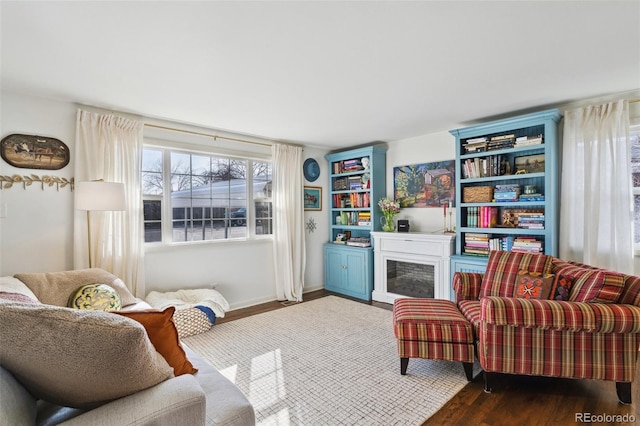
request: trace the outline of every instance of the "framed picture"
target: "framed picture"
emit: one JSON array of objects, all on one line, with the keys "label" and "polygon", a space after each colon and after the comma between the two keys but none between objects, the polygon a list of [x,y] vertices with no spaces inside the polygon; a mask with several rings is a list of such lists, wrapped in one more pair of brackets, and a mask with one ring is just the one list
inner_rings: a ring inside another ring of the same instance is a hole
[{"label": "framed picture", "polygon": [[450,160],[435,162],[393,167],[394,183],[394,199],[398,201],[402,208],[414,207],[419,208],[434,208],[453,207],[455,199],[455,160]]},{"label": "framed picture", "polygon": [[0,153],[4,161],[15,167],[21,168],[38,169],[57,170],[64,167],[69,163],[70,157],[69,147],[61,141],[55,138],[20,134],[12,134],[3,138],[0,142]]},{"label": "framed picture", "polygon": [[322,211],[322,188],[320,187],[304,186],[304,211]]},{"label": "framed picture", "polygon": [[545,170],[545,154],[535,154],[526,156],[516,157],[514,161],[515,174],[532,173],[543,173]]}]

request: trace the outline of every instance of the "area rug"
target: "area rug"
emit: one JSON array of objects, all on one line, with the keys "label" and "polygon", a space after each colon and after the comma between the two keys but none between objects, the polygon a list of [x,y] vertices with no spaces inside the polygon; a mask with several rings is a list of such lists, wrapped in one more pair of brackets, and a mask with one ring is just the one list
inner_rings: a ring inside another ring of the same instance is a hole
[{"label": "area rug", "polygon": [[323,298],[216,325],[208,332],[185,338],[184,342],[204,358],[241,389],[255,407],[257,425],[319,425],[420,425],[432,415],[467,384],[461,363],[415,359],[410,360],[407,375],[402,376],[393,329],[391,311],[334,296]]}]

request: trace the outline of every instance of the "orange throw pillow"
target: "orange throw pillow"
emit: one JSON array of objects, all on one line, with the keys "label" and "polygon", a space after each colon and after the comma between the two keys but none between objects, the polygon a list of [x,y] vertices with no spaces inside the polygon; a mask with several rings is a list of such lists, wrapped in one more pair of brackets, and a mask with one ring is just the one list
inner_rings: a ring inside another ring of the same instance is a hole
[{"label": "orange throw pillow", "polygon": [[550,274],[544,274],[535,272],[519,271],[516,277],[515,292],[514,296],[517,298],[538,299],[549,299],[554,280],[554,275]]},{"label": "orange throw pillow", "polygon": [[127,317],[136,321],[142,324],[146,330],[151,342],[159,353],[164,357],[167,362],[174,370],[174,375],[177,376],[184,374],[192,374],[198,371],[189,361],[184,350],[180,344],[176,327],[172,317],[176,308],[172,306],[166,308],[162,311],[154,310],[122,311],[113,312],[113,313]]}]

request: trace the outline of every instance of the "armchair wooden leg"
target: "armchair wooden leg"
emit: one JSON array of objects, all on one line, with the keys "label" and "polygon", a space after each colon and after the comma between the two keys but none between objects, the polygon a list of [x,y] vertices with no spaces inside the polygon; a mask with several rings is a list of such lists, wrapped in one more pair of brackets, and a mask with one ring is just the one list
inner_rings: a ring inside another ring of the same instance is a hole
[{"label": "armchair wooden leg", "polygon": [[616,388],[617,394],[619,401],[623,404],[632,404],[631,382],[616,382]]},{"label": "armchair wooden leg", "polygon": [[492,391],[492,387],[491,383],[492,383],[493,374],[485,371],[483,371],[484,383],[484,392],[487,393],[491,393]]},{"label": "armchair wooden leg", "polygon": [[473,363],[463,362],[463,366],[467,380],[470,381],[474,380],[473,379]]},{"label": "armchair wooden leg", "polygon": [[405,357],[401,357],[400,359],[401,369],[401,375],[406,375],[406,373],[409,361],[409,358]]}]

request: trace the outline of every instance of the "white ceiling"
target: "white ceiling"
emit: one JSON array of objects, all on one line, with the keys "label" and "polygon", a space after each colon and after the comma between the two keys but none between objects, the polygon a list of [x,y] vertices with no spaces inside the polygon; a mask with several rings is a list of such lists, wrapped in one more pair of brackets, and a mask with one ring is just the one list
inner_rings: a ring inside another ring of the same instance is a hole
[{"label": "white ceiling", "polygon": [[274,2],[222,1],[1,2],[1,78],[3,90],[48,97],[273,139],[336,148],[376,141],[389,141],[446,130],[484,118],[562,104],[580,99],[630,91],[640,87],[640,1],[441,1],[318,1]]}]

